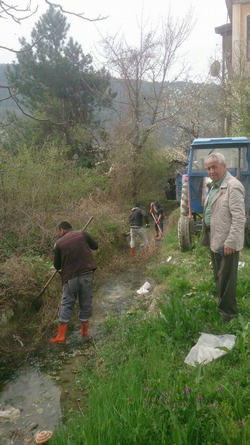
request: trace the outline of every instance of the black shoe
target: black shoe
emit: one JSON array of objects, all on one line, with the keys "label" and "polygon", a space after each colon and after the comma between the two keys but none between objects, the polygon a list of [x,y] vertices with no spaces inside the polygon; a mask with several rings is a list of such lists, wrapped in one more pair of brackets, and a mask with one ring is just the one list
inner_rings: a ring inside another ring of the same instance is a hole
[{"label": "black shoe", "polygon": [[231,316],[224,314],[222,314],[221,317],[221,319],[223,323],[227,323],[231,321],[234,317],[235,316]]}]

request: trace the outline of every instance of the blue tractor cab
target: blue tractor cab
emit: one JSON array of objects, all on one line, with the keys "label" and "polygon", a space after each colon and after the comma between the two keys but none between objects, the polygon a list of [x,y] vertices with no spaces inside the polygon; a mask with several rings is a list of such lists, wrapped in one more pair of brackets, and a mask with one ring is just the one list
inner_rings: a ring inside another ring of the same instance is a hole
[{"label": "blue tractor cab", "polygon": [[178,225],[178,232],[180,248],[184,251],[190,249],[192,245],[192,234],[202,229],[202,219],[203,207],[206,195],[209,191],[209,180],[205,165],[205,158],[213,152],[218,152],[223,154],[225,158],[228,171],[239,179],[244,186],[246,191],[245,202],[247,219],[246,220],[246,241],[250,240],[250,223],[248,219],[250,215],[250,186],[249,182],[250,172],[250,140],[245,137],[233,137],[228,138],[195,139],[191,145],[189,152],[189,160],[187,174],[182,176],[182,192],[180,210],[181,214]]}]

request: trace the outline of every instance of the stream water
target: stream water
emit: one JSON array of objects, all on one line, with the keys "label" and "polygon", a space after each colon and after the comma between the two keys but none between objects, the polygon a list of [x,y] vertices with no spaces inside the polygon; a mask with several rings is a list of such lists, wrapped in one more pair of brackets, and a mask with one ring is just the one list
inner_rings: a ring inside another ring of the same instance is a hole
[{"label": "stream water", "polygon": [[[66,345],[51,345],[48,338],[44,341],[44,345],[35,358],[20,364],[13,369],[5,370],[5,376],[0,383],[0,445],[23,445],[37,430],[54,430],[56,426],[63,417],[64,409],[67,405],[67,409],[79,409],[79,403],[84,395],[77,390],[75,385],[79,367],[84,366],[91,353],[90,343],[83,340],[80,331],[80,326],[76,316],[69,331]],[[116,314],[121,315],[125,313],[141,298],[136,292],[146,280],[144,274],[136,269],[131,269],[114,278],[111,278],[102,285],[95,294],[93,302],[93,315],[90,325],[90,337],[95,341],[101,340],[102,334],[101,326],[108,314]],[[3,416],[3,412],[11,411],[14,418],[7,421]]]}]

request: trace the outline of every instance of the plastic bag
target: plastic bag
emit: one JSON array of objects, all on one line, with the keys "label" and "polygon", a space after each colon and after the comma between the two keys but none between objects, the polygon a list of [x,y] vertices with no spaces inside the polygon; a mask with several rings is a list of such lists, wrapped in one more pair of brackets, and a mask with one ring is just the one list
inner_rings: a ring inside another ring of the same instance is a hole
[{"label": "plastic bag", "polygon": [[224,335],[216,335],[201,333],[198,341],[196,345],[191,349],[184,362],[187,364],[194,366],[198,363],[206,364],[226,354],[227,352],[221,349],[216,349],[219,347],[225,348],[231,350],[234,345],[236,340],[236,336],[228,334]]},{"label": "plastic bag", "polygon": [[137,289],[137,294],[145,294],[149,292],[148,288],[149,290],[151,286],[151,284],[150,283],[146,281],[143,285],[138,291]]}]

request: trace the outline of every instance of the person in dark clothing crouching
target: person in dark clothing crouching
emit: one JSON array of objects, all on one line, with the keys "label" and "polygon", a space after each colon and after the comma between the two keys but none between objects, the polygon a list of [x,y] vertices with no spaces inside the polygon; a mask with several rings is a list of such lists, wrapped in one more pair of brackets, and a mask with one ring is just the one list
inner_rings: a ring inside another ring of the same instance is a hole
[{"label": "person in dark clothing crouching", "polygon": [[50,340],[51,343],[61,343],[66,341],[67,327],[74,308],[75,303],[78,296],[80,309],[79,314],[79,319],[81,323],[81,331],[83,336],[88,336],[88,331],[89,319],[92,314],[92,305],[93,283],[94,273],[96,266],[90,249],[98,250],[98,244],[85,230],[74,231],[71,225],[67,221],[63,221],[58,226],[60,238],[56,243],[54,249],[54,268],[61,272],[62,284],[62,297],[59,312],[59,318],[58,333],[56,337]]},{"label": "person in dark clothing crouching", "polygon": [[143,211],[140,207],[139,203],[136,203],[130,214],[130,234],[131,238],[130,242],[131,254],[134,255],[135,250],[135,246],[137,235],[138,237],[139,235],[142,240],[140,247],[143,248],[148,244],[148,240],[147,237],[146,232],[143,226],[143,221],[145,221],[146,227],[149,226],[148,221],[148,217],[145,211]]}]

